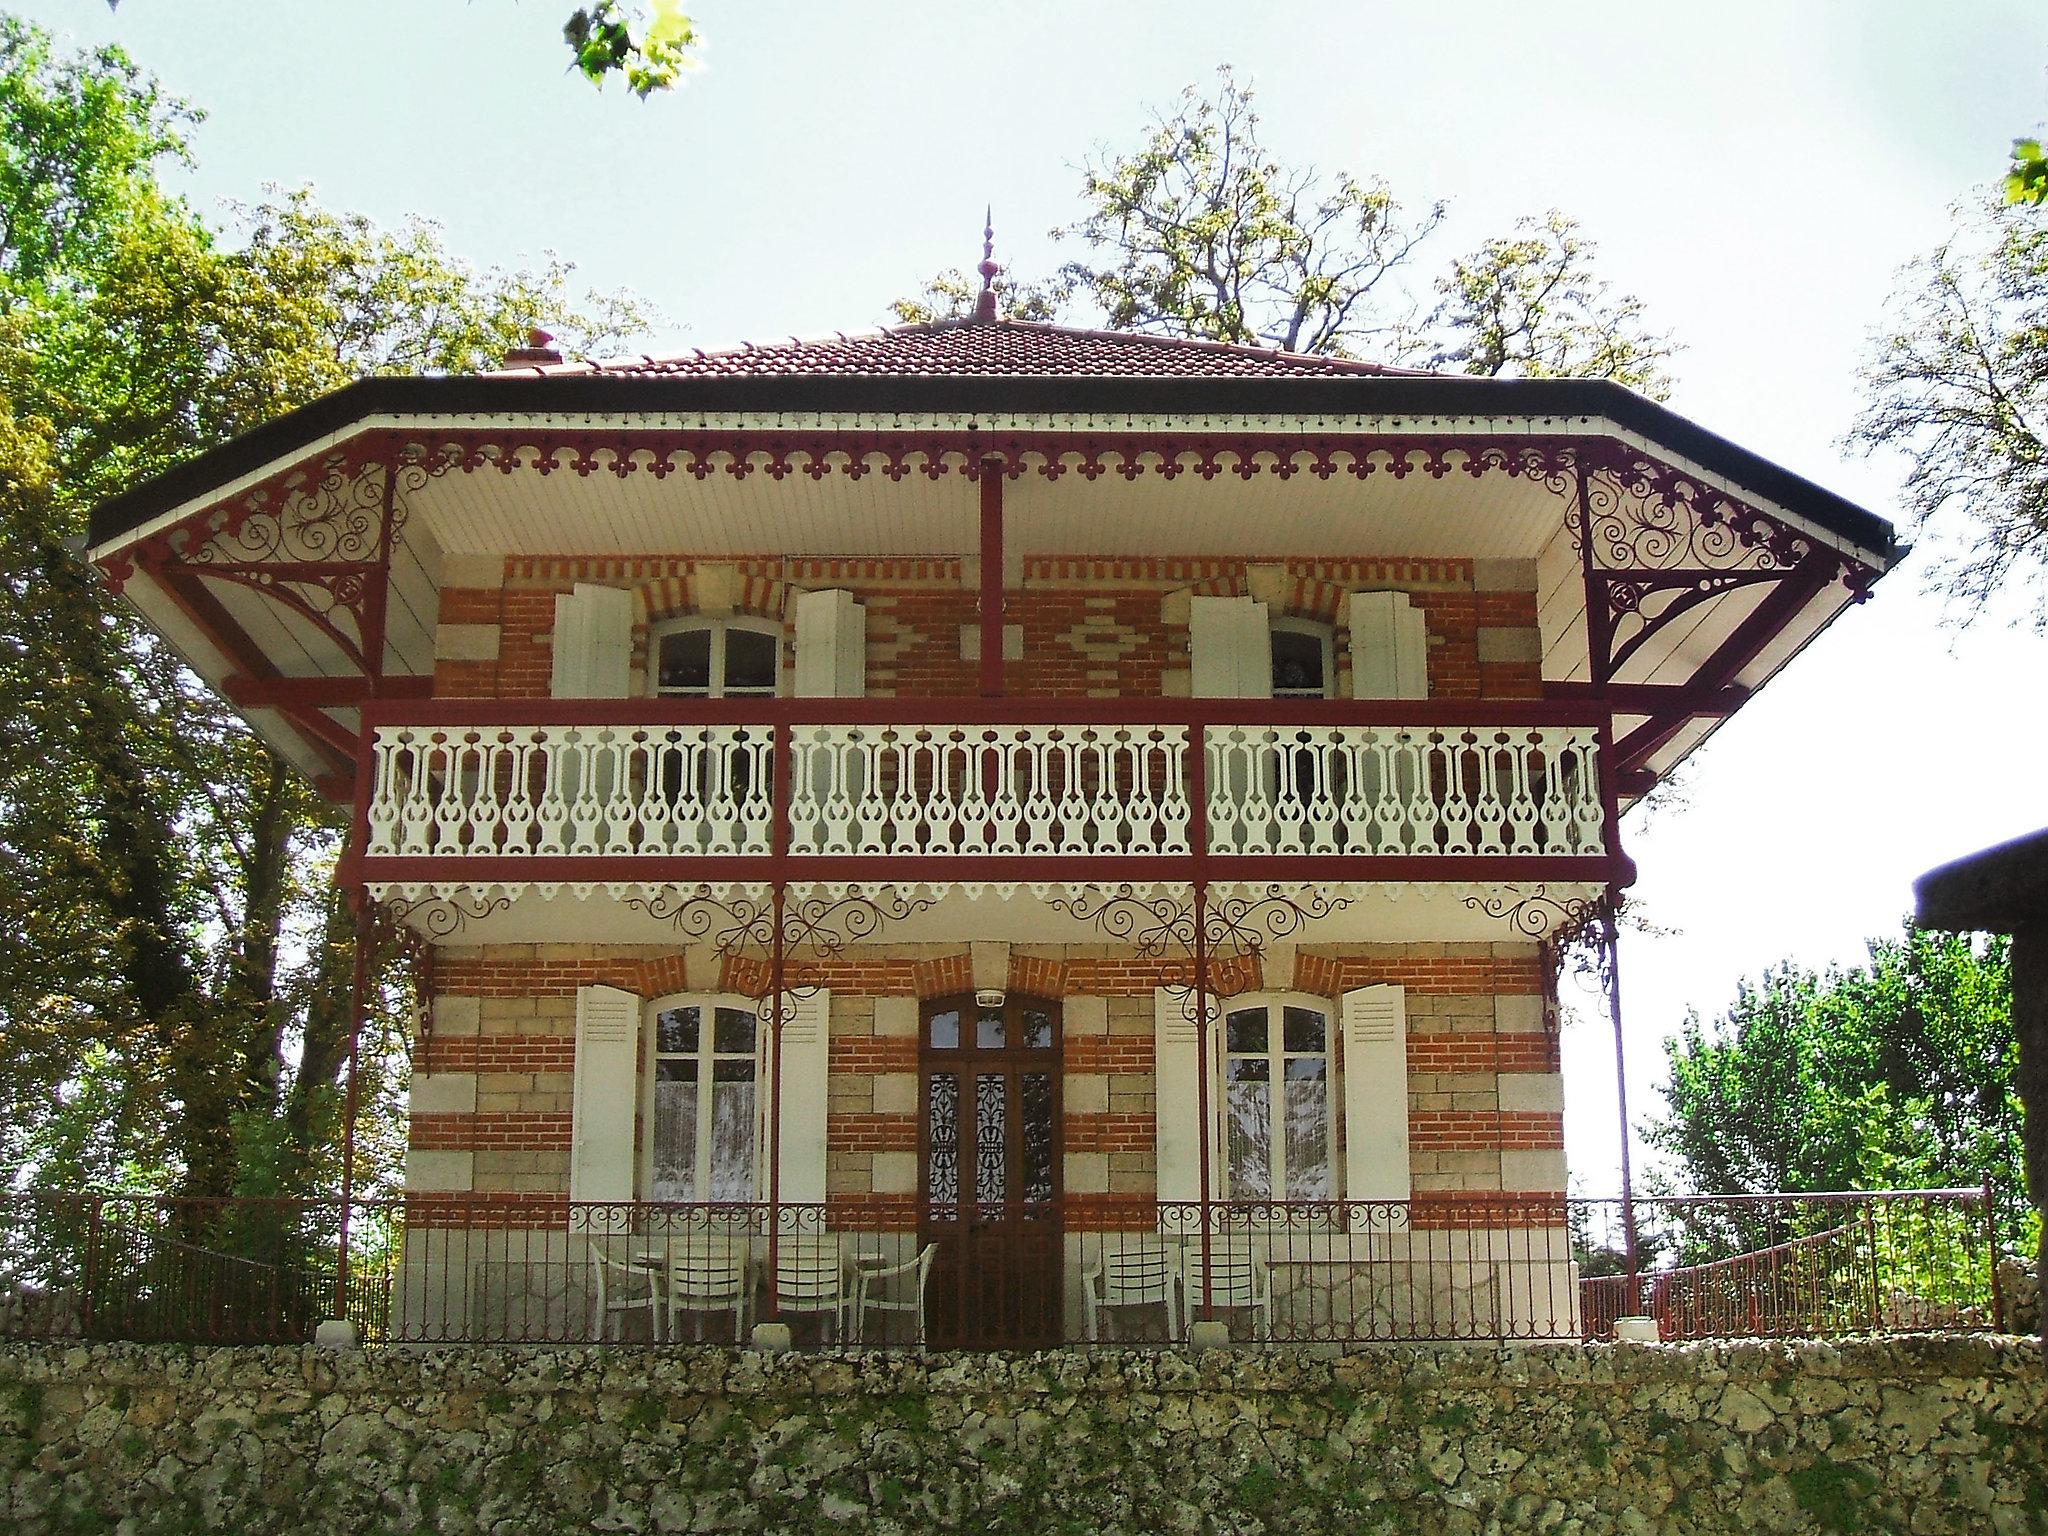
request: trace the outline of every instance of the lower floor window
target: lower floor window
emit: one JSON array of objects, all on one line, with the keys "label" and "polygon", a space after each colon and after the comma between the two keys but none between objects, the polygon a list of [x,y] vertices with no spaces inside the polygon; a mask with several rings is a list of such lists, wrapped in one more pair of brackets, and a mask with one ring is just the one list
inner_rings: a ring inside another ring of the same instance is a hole
[{"label": "lower floor window", "polygon": [[655,1011],[648,1197],[661,1201],[748,1201],[756,1192],[757,1060],[758,1020],[751,1006],[709,998],[672,1000]]},{"label": "lower floor window", "polygon": [[1326,1200],[1333,1197],[1328,1013],[1303,1004],[1272,1002],[1232,1009],[1225,1019],[1225,1058],[1226,1175],[1231,1198],[1241,1200]]}]

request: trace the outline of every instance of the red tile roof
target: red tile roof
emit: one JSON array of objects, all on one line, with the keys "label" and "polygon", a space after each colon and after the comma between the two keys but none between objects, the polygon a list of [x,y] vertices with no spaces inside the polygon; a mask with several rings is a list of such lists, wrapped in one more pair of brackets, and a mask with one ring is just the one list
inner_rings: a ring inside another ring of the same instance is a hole
[{"label": "red tile roof", "polygon": [[716,350],[695,350],[671,356],[627,358],[506,369],[501,376],[574,375],[701,377],[823,376],[1182,377],[1282,377],[1414,374],[1417,370],[1247,346],[1007,320],[991,322],[951,320],[865,332],[789,338]]}]

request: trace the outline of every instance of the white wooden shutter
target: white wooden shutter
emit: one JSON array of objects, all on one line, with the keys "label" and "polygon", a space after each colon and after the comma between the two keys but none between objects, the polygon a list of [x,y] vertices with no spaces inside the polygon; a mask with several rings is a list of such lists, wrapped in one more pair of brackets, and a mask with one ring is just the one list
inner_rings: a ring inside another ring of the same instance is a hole
[{"label": "white wooden shutter", "polygon": [[795,639],[794,692],[799,697],[859,698],[865,694],[865,611],[850,592],[835,589],[799,593],[794,601]]},{"label": "white wooden shutter", "polygon": [[1427,668],[1428,639],[1426,617],[1402,591],[1352,592],[1347,606],[1352,658],[1352,693],[1355,698],[1421,699],[1428,697]]},{"label": "white wooden shutter", "polygon": [[[636,995],[613,987],[599,985],[578,988],[572,1108],[572,1139],[568,1196],[573,1205],[580,1202],[631,1202],[635,1197],[635,1137],[642,1003]],[[578,1230],[626,1230],[630,1213],[622,1212],[571,1216]]]},{"label": "white wooden shutter", "polygon": [[1411,1197],[1406,1049],[1405,989],[1397,985],[1377,985],[1346,992],[1341,999],[1342,1067],[1345,1116],[1346,1176],[1345,1199],[1355,1201],[1406,1201]]},{"label": "white wooden shutter", "polygon": [[[780,1095],[781,1124],[776,1129],[780,1153],[779,1194],[783,1202],[815,1203],[824,1201],[826,1193],[826,1146],[829,992],[823,989],[791,999],[791,1016],[781,1032]],[[772,1098],[774,1089],[763,1083],[764,1094]],[[765,1165],[762,1171],[763,1197],[767,1182]],[[778,1068],[771,1055],[769,1059],[771,1073]]]},{"label": "white wooden shutter", "polygon": [[1155,1137],[1157,1198],[1162,1201],[1198,1201],[1202,1198],[1200,1149],[1201,1125],[1199,1109],[1202,1074],[1208,1071],[1211,1120],[1211,1198],[1221,1198],[1219,1137],[1216,1133],[1218,1086],[1214,1069],[1215,1028],[1210,1029],[1211,1062],[1204,1067],[1195,1023],[1189,1017],[1185,992],[1160,987],[1155,990]]},{"label": "white wooden shutter", "polygon": [[557,595],[554,608],[552,693],[557,698],[624,698],[629,692],[633,606],[631,593],[624,589],[578,583],[571,593]]},{"label": "white wooden shutter", "polygon": [[1191,693],[1197,697],[1271,697],[1271,637],[1268,605],[1251,599],[1195,596],[1191,599],[1190,618]]}]

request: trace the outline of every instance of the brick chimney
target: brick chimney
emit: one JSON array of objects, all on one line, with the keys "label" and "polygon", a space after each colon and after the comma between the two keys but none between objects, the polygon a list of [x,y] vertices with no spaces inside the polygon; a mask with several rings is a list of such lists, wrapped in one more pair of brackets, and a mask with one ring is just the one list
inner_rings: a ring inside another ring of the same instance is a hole
[{"label": "brick chimney", "polygon": [[554,338],[549,332],[538,328],[529,329],[527,346],[508,349],[504,357],[504,367],[557,365],[563,362],[563,353],[552,345]]}]

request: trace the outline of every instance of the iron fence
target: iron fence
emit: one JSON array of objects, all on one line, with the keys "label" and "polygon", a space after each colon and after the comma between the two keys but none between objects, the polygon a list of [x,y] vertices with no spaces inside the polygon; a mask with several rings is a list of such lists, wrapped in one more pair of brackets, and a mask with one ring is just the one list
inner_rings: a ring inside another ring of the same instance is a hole
[{"label": "iron fence", "polygon": [[41,1190],[0,1195],[0,1335],[255,1343],[303,1343],[342,1299],[365,1344],[744,1342],[757,1322],[782,1321],[802,1346],[1018,1348],[1182,1343],[1197,1319],[1222,1321],[1235,1341],[1278,1344],[1609,1339],[1618,1316],[1650,1316],[1665,1339],[1991,1329],[2001,1323],[1988,1190],[1637,1199],[1632,1205],[1639,1269],[1627,1272],[1623,1202],[1547,1195],[1443,1195],[1402,1202],[1177,1203],[1090,1194],[1041,1203],[924,1205],[907,1197],[859,1196],[817,1204],[576,1204],[549,1194],[424,1194],[350,1202],[327,1200],[199,1200]]}]

